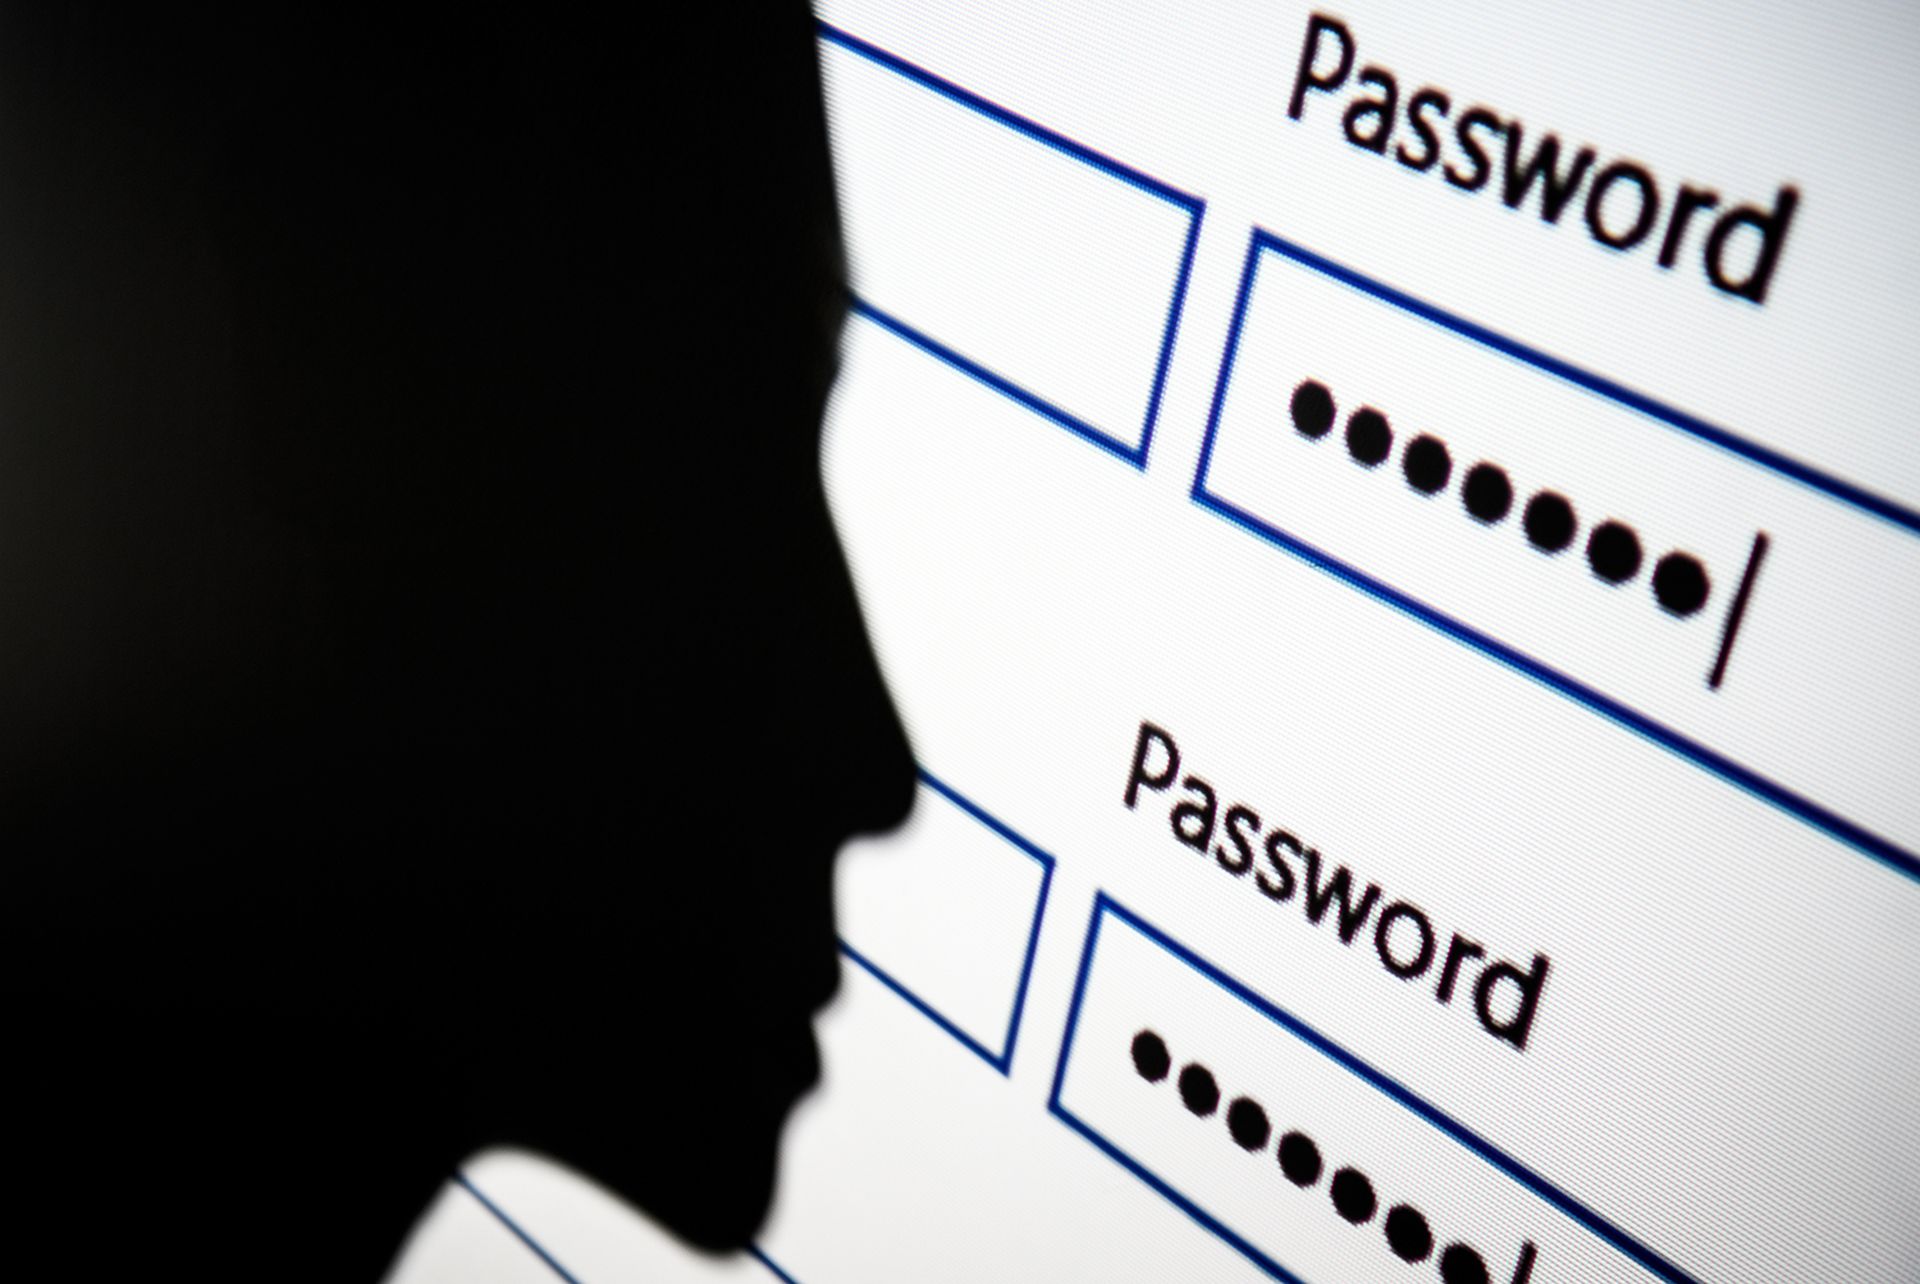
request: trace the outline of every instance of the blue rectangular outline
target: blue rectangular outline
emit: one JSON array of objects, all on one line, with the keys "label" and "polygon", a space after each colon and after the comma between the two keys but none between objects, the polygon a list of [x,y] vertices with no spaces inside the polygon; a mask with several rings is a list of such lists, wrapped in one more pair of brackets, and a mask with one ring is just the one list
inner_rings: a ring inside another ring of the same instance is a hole
[{"label": "blue rectangular outline", "polygon": [[1010,1073],[1055,866],[1056,859],[921,766],[919,778],[950,803],[1042,866],[1042,878],[1030,925],[1020,973],[1001,1050],[993,1053],[914,991],[841,938],[840,952],[1005,1077]]},{"label": "blue rectangular outline", "polygon": [[1307,1283],[1245,1241],[1061,1104],[1060,1098],[1102,924],[1111,914],[1270,1020],[1459,1143],[1648,1270],[1675,1284],[1699,1284],[1693,1277],[1461,1123],[1283,1009],[1260,996],[1101,891],[1095,896],[1049,1099],[1049,1111],[1200,1224],[1273,1277],[1291,1284]]},{"label": "blue rectangular outline", "polygon": [[1889,521],[1920,532],[1920,517],[1635,393],[1401,293],[1256,227],[1249,242],[1190,495],[1193,502],[1341,581],[1567,697],[1907,877],[1920,883],[1920,856],[1582,682],[1397,589],[1208,490],[1208,479],[1218,428],[1262,254],[1268,250],[1445,329],[1759,463]]},{"label": "blue rectangular outline", "polygon": [[852,308],[899,337],[1144,472],[1161,405],[1165,382],[1182,315],[1206,201],[1180,190],[984,98],[940,76],[825,21],[815,19],[819,38],[899,75],[943,97],[1186,212],[1189,225],[1176,276],[1138,443],[1133,446],[973,361],[868,299],[855,297]]}]

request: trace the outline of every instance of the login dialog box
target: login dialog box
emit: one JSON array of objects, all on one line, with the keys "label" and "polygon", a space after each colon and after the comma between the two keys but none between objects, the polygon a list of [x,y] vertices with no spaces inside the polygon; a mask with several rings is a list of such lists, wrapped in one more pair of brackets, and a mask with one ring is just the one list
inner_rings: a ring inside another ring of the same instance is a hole
[{"label": "login dialog box", "polygon": [[838,867],[842,993],[822,1019],[823,1084],[790,1125],[773,1215],[750,1258],[729,1265],[679,1255],[645,1227],[507,1164],[486,1189],[578,1277],[863,1281],[1911,1281],[1920,1277],[1920,371],[1920,178],[1897,154],[1919,130],[1920,25],[1896,7],[1228,3],[927,6],[828,0],[816,25],[853,291],[822,468],[876,648],[922,769],[912,820],[846,850]]}]

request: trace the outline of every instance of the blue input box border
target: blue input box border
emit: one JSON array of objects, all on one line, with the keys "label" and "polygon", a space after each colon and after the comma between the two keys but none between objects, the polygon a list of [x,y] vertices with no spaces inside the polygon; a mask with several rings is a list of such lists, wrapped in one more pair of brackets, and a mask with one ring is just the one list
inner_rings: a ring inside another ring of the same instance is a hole
[{"label": "blue input box border", "polygon": [[1249,303],[1263,256],[1274,253],[1460,336],[1704,440],[1919,535],[1920,515],[1594,375],[1407,295],[1256,227],[1249,243],[1191,491],[1193,502],[1340,580],[1596,712],[1915,881],[1920,881],[1920,857],[1890,840],[1574,678],[1388,584],[1210,491],[1208,484],[1212,456]]},{"label": "blue input box border", "polygon": [[1137,444],[1083,420],[1041,396],[988,369],[870,299],[854,298],[853,309],[907,342],[1139,469],[1145,469],[1157,421],[1166,377],[1182,314],[1206,202],[994,103],[954,83],[823,20],[815,20],[820,39],[879,65],[941,96],[1188,213],[1188,225]]},{"label": "blue input box border", "polygon": [[1056,862],[1052,856],[922,767],[919,778],[948,802],[1041,866],[1042,874],[1027,937],[1020,974],[1001,1047],[997,1052],[988,1048],[909,987],[841,938],[840,952],[1002,1075],[1009,1077]]},{"label": "blue input box border", "polygon": [[1245,1003],[1249,1007],[1442,1132],[1550,1204],[1615,1249],[1663,1279],[1680,1284],[1698,1284],[1697,1279],[1396,1080],[1368,1064],[1287,1011],[1260,996],[1131,911],[1103,891],[1096,894],[1057,1062],[1048,1106],[1050,1112],[1194,1220],[1274,1278],[1289,1284],[1308,1284],[1302,1278],[1258,1250],[1063,1105],[1061,1095],[1102,925],[1108,917],[1116,918]]}]

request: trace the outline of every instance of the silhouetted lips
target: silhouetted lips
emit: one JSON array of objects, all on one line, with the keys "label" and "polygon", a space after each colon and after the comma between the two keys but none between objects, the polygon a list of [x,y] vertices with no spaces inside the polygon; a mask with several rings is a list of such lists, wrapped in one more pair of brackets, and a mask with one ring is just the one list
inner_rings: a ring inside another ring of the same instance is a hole
[{"label": "silhouetted lips", "polygon": [[830,954],[818,971],[818,983],[806,996],[809,1013],[816,1014],[823,1010],[837,994],[841,985],[843,964],[836,935]]},{"label": "silhouetted lips", "polygon": [[759,1117],[777,1128],[795,1104],[819,1083],[822,1071],[821,1052],[810,1020],[781,1021],[764,1024],[733,1045],[729,1055],[739,1060],[729,1073],[738,1080],[743,1100],[757,1101]]},{"label": "silhouetted lips", "polygon": [[804,1054],[802,1072],[796,1095],[803,1095],[812,1089],[821,1081],[821,1056],[817,1036],[810,1021],[803,1029],[800,1045]]}]

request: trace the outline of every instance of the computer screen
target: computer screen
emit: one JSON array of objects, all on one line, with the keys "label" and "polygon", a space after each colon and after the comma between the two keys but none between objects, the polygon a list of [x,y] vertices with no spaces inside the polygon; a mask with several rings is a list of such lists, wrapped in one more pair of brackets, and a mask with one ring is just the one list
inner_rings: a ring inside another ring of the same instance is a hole
[{"label": "computer screen", "polygon": [[1126,1280],[1555,1284],[1560,1281],[1912,1280],[1920,1276],[1920,404],[1920,245],[1913,235],[1920,22],[1903,6],[1132,2],[942,6],[823,0],[816,29],[853,295],[821,467],[875,647],[920,765],[918,801],[901,831],[853,843],[837,867],[842,987],[820,1022],[823,1080],[788,1124],[773,1214],[747,1256],[701,1258],[584,1183],[521,1155],[481,1157],[423,1227],[395,1279],[855,1281]]}]

